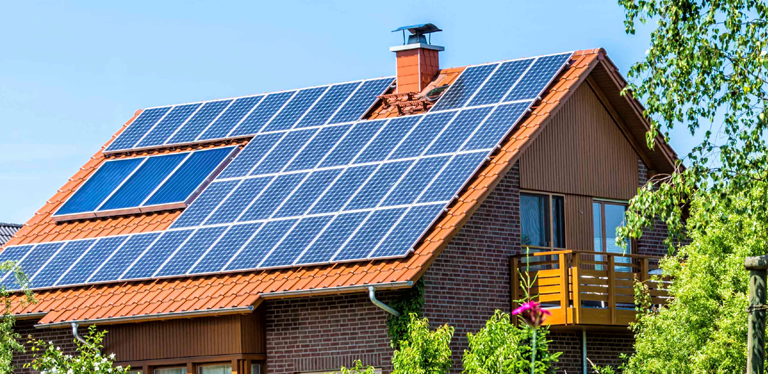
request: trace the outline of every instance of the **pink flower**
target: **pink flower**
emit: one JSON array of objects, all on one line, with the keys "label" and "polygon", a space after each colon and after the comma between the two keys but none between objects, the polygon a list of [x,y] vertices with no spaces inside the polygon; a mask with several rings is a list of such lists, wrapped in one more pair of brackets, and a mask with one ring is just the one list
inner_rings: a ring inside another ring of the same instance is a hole
[{"label": "pink flower", "polygon": [[523,304],[512,312],[512,315],[519,315],[525,322],[527,324],[532,327],[538,327],[546,321],[547,316],[552,315],[549,311],[541,308],[539,303],[534,301],[530,301]]}]

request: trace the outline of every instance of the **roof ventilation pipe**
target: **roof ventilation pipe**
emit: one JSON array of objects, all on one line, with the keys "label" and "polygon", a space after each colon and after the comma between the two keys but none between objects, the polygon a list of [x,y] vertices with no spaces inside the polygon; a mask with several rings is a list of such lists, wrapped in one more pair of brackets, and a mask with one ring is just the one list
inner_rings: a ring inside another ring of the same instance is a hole
[{"label": "roof ventilation pipe", "polygon": [[369,297],[372,303],[380,308],[393,315],[397,317],[401,315],[399,312],[377,299],[375,295],[375,288],[374,286],[370,286],[368,287],[369,293]]}]

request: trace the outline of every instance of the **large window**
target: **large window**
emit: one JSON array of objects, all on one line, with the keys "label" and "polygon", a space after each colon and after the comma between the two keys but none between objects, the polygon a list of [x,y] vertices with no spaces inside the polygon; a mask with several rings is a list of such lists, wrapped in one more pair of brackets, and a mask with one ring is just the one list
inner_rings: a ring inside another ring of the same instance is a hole
[{"label": "large window", "polygon": [[[602,252],[623,254],[632,252],[631,245],[626,249],[616,245],[617,229],[625,225],[625,216],[627,205],[623,203],[595,200],[593,203],[593,226],[594,252]],[[631,258],[615,256],[615,263],[629,263]],[[630,271],[629,267],[616,266],[616,271]],[[596,260],[603,261],[602,256],[596,256]]]},{"label": "large window", "polygon": [[232,366],[229,364],[216,364],[214,365],[207,365],[198,367],[198,374],[232,374]]},{"label": "large window", "polygon": [[563,196],[548,194],[521,192],[521,198],[520,198],[522,246],[534,249],[565,249],[564,229]]}]

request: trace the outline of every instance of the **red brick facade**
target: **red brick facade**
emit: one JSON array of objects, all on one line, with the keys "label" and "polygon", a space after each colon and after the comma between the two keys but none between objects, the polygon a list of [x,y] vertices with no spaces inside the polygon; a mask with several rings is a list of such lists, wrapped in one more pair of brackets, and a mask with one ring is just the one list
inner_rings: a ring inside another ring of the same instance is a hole
[{"label": "red brick facade", "polygon": [[[33,319],[31,320],[21,320],[16,322],[16,331],[21,335],[21,339],[25,344],[26,351],[23,353],[15,353],[13,363],[16,367],[13,373],[20,374],[31,374],[37,372],[29,368],[24,368],[23,365],[33,360],[33,354],[28,343],[30,337],[48,342],[52,342],[64,352],[68,354],[74,353],[76,346],[71,329],[37,329],[33,326],[37,321]],[[86,329],[80,327],[79,331],[81,335],[87,333]]]}]

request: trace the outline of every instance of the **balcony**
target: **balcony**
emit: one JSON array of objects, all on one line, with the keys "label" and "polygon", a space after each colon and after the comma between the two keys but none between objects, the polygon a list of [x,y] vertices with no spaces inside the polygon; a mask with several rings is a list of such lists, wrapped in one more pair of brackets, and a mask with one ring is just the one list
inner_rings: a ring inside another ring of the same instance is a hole
[{"label": "balcony", "polygon": [[649,287],[652,305],[662,305],[670,298],[665,288],[670,279],[652,280],[652,274],[659,274],[658,264],[660,257],[650,256],[564,250],[532,253],[528,256],[524,255],[511,257],[513,310],[517,305],[513,301],[524,298],[525,292],[521,285],[520,277],[530,276],[532,283],[530,294],[553,314],[546,322],[554,327],[570,327],[585,328],[592,326],[599,328],[628,326],[629,322],[635,321],[636,316],[633,285],[635,280],[645,282]]}]

